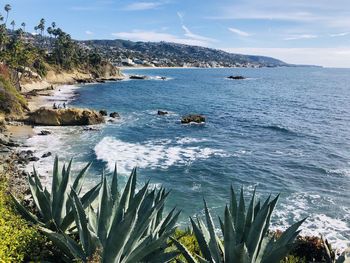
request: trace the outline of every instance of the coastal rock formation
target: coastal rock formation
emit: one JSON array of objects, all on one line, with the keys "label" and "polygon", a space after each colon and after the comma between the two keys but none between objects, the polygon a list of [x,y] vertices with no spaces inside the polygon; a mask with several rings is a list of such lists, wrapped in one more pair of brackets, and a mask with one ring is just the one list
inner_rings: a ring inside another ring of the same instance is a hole
[{"label": "coastal rock formation", "polygon": [[110,114],[110,117],[113,118],[120,118],[120,117],[119,113],[115,112],[114,112]]},{"label": "coastal rock formation", "polygon": [[233,75],[226,78],[236,80],[242,80],[246,78],[240,75],[234,76]]},{"label": "coastal rock formation", "polygon": [[72,108],[66,109],[60,109],[56,110],[49,108],[45,108],[43,107],[30,114],[28,121],[32,124],[36,125],[55,126],[65,126],[88,125],[92,125],[101,123],[105,122],[103,116],[99,113],[95,111],[87,109]]},{"label": "coastal rock formation", "polygon": [[203,115],[195,114],[192,114],[182,117],[181,122],[183,124],[188,124],[193,122],[196,123],[203,123],[207,120],[206,119]]},{"label": "coastal rock formation", "polygon": [[133,75],[129,76],[129,79],[142,80],[143,80],[147,79],[147,76],[141,75]]},{"label": "coastal rock formation", "polygon": [[169,114],[167,113],[169,112],[165,111],[158,110],[157,114],[161,116],[165,115]]},{"label": "coastal rock formation", "polygon": [[105,110],[100,110],[99,113],[103,116],[107,116],[107,111]]},{"label": "coastal rock formation", "polygon": [[43,136],[51,134],[51,132],[46,130],[44,130],[40,131],[41,132],[37,135],[42,135]]}]

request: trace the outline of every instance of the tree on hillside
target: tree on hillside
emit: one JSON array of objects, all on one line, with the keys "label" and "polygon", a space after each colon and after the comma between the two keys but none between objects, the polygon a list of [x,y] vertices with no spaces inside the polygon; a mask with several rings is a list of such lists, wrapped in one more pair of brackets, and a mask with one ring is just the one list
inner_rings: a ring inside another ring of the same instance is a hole
[{"label": "tree on hillside", "polygon": [[5,19],[4,18],[0,13],[0,20],[1,22]]},{"label": "tree on hillside", "polygon": [[6,4],[4,8],[5,12],[7,13],[5,23],[6,26],[7,24],[8,19],[9,15],[9,11],[10,12],[12,8],[10,4]]},{"label": "tree on hillside", "polygon": [[24,22],[23,21],[21,25],[22,27],[24,33],[25,31],[26,23]]},{"label": "tree on hillside", "polygon": [[10,24],[12,27],[12,31],[16,30],[15,29],[15,22],[13,19]]}]

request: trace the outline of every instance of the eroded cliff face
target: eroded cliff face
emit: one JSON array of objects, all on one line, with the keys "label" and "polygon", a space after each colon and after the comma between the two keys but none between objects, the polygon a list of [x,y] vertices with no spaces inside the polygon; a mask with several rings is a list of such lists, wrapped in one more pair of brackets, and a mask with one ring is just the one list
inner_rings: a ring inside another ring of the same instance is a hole
[{"label": "eroded cliff face", "polygon": [[28,120],[31,124],[35,125],[56,126],[65,126],[88,125],[92,125],[99,124],[104,122],[104,118],[100,113],[93,110],[87,109],[74,108],[64,109],[51,109],[43,107],[35,111],[30,114]]}]

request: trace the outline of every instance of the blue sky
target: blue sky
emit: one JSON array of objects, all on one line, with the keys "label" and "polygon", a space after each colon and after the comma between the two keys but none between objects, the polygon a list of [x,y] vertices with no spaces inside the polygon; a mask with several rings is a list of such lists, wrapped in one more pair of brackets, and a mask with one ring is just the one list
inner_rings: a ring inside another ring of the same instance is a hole
[{"label": "blue sky", "polygon": [[120,0],[62,0],[58,1],[42,0],[10,0],[1,2],[2,6],[8,2],[12,7],[9,20],[14,19],[18,25],[23,21],[27,23],[27,30],[31,32],[42,16],[49,22],[53,21],[77,39],[111,39],[120,38],[132,40],[151,41],[166,41],[204,46],[222,49],[231,52],[272,56],[291,63],[308,64],[315,64],[333,67],[350,67],[350,4],[349,0],[239,0],[146,0],[142,1]]}]

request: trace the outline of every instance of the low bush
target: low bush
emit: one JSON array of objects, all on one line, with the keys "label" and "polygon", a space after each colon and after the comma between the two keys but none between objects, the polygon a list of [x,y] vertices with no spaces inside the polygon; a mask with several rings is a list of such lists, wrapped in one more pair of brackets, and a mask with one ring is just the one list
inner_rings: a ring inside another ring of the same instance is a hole
[{"label": "low bush", "polygon": [[28,225],[25,220],[14,212],[8,193],[7,195],[7,184],[4,179],[0,179],[0,262],[11,262],[36,261],[40,260],[42,247],[45,242],[45,238],[41,235],[37,229]]}]

